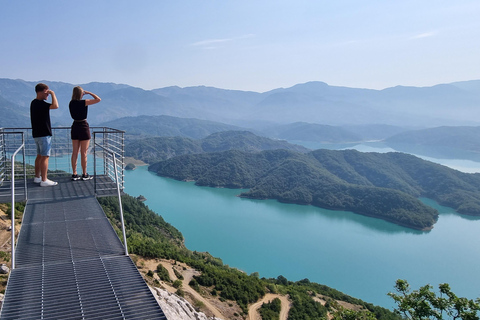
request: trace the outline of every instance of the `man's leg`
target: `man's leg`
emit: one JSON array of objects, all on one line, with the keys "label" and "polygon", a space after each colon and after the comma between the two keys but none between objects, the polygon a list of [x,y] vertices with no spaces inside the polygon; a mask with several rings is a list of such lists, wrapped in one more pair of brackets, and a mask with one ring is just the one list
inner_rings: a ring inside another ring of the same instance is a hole
[{"label": "man's leg", "polygon": [[40,156],[40,169],[41,173],[42,181],[46,181],[47,179],[48,168],[49,156]]},{"label": "man's leg", "polygon": [[35,161],[35,176],[36,178],[40,178],[41,176],[41,160],[42,156],[39,154],[37,154]]},{"label": "man's leg", "polygon": [[48,165],[51,148],[51,136],[36,138],[36,142],[38,141],[39,152],[38,167],[40,171],[42,179],[39,185],[43,187],[48,186],[53,186],[59,183],[52,181],[47,178],[48,169]]}]

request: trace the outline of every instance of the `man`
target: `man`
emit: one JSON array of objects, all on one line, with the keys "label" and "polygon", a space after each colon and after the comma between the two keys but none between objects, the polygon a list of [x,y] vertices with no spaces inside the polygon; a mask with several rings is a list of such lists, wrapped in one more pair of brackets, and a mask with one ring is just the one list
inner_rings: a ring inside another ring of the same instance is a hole
[{"label": "man", "polygon": [[[35,141],[37,152],[37,156],[35,162],[35,175],[34,182],[39,183],[41,187],[53,186],[57,185],[57,182],[47,179],[48,164],[51,148],[51,140],[52,134],[50,118],[50,109],[57,109],[59,106],[55,94],[46,84],[38,83],[35,88],[36,94],[36,98],[31,102],[30,111],[32,134]],[[52,104],[45,101],[51,94]]]}]

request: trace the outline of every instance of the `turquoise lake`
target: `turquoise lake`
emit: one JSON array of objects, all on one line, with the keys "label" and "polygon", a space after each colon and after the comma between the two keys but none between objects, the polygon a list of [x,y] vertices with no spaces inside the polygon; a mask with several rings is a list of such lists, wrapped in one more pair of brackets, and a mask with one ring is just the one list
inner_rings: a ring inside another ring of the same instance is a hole
[{"label": "turquoise lake", "polygon": [[[283,204],[273,200],[253,200],[236,197],[242,190],[199,187],[190,182],[183,182],[157,176],[143,167],[125,173],[125,191],[132,196],[144,195],[147,199],[146,205],[183,233],[187,249],[207,252],[222,259],[224,263],[249,273],[258,272],[260,277],[275,278],[282,275],[293,282],[307,277],[311,281],[327,285],[362,300],[393,309],[394,303],[386,294],[394,289],[395,279],[407,279],[414,290],[426,284],[434,285],[435,291],[440,283],[449,283],[455,294],[469,298],[480,298],[480,276],[477,269],[480,264],[480,219],[457,214],[453,209],[442,207],[427,199],[422,200],[439,210],[441,216],[432,231],[422,232],[398,226],[381,220],[347,212],[326,210],[310,206]],[[459,160],[457,165],[470,167],[468,171],[475,172],[474,166],[480,167],[480,163]]]}]

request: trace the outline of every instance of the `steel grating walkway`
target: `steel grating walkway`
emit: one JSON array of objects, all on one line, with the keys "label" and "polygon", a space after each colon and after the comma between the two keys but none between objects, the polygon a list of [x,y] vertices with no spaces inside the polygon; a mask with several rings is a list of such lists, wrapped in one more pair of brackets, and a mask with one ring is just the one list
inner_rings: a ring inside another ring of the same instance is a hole
[{"label": "steel grating walkway", "polygon": [[93,183],[89,181],[71,181],[67,178],[58,179],[59,186],[42,188],[32,183],[28,186],[28,200],[16,249],[16,267],[10,274],[0,319],[167,319],[129,256],[125,256],[123,246],[93,194]]}]

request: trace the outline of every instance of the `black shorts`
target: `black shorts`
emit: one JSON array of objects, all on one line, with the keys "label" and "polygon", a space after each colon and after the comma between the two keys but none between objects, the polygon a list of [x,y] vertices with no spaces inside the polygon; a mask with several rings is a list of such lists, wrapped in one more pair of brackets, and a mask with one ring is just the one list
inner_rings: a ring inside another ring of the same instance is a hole
[{"label": "black shorts", "polygon": [[91,135],[89,126],[88,122],[86,120],[82,121],[74,121],[71,127],[71,139],[74,140],[89,140],[91,139]]}]

